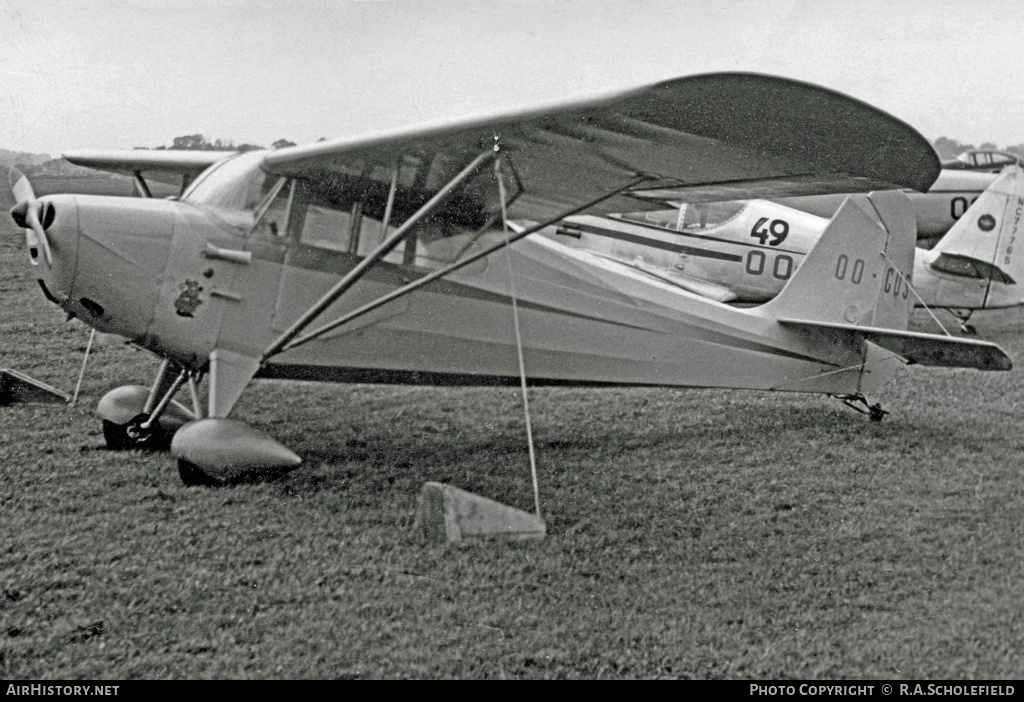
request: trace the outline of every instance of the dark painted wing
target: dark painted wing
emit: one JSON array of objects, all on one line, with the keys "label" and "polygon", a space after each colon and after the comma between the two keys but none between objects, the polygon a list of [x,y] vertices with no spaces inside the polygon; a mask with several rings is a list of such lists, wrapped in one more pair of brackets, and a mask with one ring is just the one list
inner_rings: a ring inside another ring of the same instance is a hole
[{"label": "dark painted wing", "polygon": [[265,169],[276,174],[333,179],[341,187],[372,187],[390,182],[392,166],[399,164],[400,193],[422,202],[482,151],[499,144],[509,157],[523,191],[510,210],[510,217],[532,220],[545,219],[623,185],[641,173],[651,178],[628,195],[605,201],[595,212],[629,211],[662,205],[664,199],[688,202],[908,188],[925,191],[939,173],[939,161],[927,140],[906,124],[866,104],[827,89],[761,74],[709,74],[668,81],[598,100],[436,126],[358,136],[277,150],[266,155]]}]

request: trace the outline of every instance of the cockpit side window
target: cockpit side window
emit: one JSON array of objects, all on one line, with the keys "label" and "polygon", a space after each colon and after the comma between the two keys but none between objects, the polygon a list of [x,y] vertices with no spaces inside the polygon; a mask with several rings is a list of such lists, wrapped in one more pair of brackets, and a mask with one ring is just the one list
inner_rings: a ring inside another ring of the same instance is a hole
[{"label": "cockpit side window", "polygon": [[265,151],[253,151],[234,156],[209,170],[189,188],[182,199],[187,202],[226,211],[254,213],[258,207],[278,181],[278,177],[267,174],[262,168]]},{"label": "cockpit side window", "polygon": [[254,215],[255,223],[254,231],[267,234],[274,237],[283,238],[287,235],[287,220],[293,193],[295,181],[283,178],[279,178],[272,188],[268,191]]},{"label": "cockpit side window", "polygon": [[[395,193],[389,210],[389,189],[392,176],[385,170],[363,164],[338,166],[334,169],[312,170],[295,179],[288,218],[287,237],[304,245],[362,256],[369,254],[410,217],[428,202],[458,171],[439,176],[433,171],[450,165],[428,156],[404,157],[396,164]],[[431,268],[468,250],[471,240],[500,225],[502,209],[499,194],[498,177],[493,167],[478,170],[451,192],[430,212],[417,221],[405,240],[383,258],[387,262]],[[501,174],[508,206],[523,190],[514,169],[503,165]]]},{"label": "cockpit side window", "polygon": [[354,238],[363,222],[360,201],[343,200],[337,197],[333,190],[309,179],[301,178],[294,181],[288,225],[288,236],[306,245],[341,252],[351,251]]}]

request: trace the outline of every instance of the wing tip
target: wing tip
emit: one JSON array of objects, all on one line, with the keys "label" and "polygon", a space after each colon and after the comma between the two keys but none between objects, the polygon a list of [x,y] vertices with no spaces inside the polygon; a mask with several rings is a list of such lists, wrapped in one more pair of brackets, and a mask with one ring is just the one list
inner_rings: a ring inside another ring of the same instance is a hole
[{"label": "wing tip", "polygon": [[[691,89],[714,90],[718,95],[732,97],[732,108],[723,109],[721,98],[703,102],[706,109],[698,110],[701,119],[717,119],[708,112],[717,110],[725,116],[745,115],[746,120],[732,119],[735,124],[761,124],[765,129],[762,141],[769,147],[772,138],[785,137],[774,146],[803,155],[818,154],[813,160],[824,165],[833,165],[832,172],[862,176],[875,183],[869,189],[880,189],[879,182],[926,192],[940,175],[941,163],[929,141],[908,123],[864,101],[834,89],[796,79],[754,72],[717,72],[666,80],[651,86],[653,90]],[[774,129],[779,124],[787,125],[784,133]],[[807,109],[794,109],[802,103]]]}]

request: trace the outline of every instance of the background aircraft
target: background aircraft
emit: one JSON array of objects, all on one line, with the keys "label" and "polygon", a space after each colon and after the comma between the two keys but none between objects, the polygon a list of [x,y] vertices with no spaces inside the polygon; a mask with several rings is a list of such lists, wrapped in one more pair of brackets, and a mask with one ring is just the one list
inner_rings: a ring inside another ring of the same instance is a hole
[{"label": "background aircraft", "polygon": [[1024,159],[1015,154],[1001,151],[980,149],[966,151],[955,158],[942,161],[942,168],[950,170],[971,170],[989,172],[999,172],[1008,165],[1024,165]]},{"label": "background aircraft", "polygon": [[[977,197],[997,178],[995,173],[943,168],[938,177],[926,192],[906,191],[915,211],[919,240],[934,241],[945,234],[966,212]],[[832,195],[773,199],[776,203],[822,217],[831,217],[841,202],[841,197]]]},{"label": "background aircraft", "polygon": [[[703,386],[825,393],[863,402],[890,377],[899,361],[1008,370],[1010,359],[994,344],[906,332],[910,304],[904,282],[911,272],[916,223],[905,194],[888,192],[854,198],[840,208],[801,270],[769,305],[743,310],[691,294],[620,263],[530,234],[585,209],[601,213],[647,206],[649,191],[671,191],[686,202],[873,189],[928,188],[939,168],[929,143],[903,123],[838,93],[795,82],[750,74],[716,74],[669,81],[601,100],[436,127],[360,136],[267,152],[249,152],[214,163],[176,201],[65,195],[36,199],[26,178],[15,178],[15,220],[26,229],[30,264],[47,298],[100,331],[120,334],[166,359],[151,388],[126,386],[110,391],[98,404],[110,447],[153,446],[163,438],[162,421],[192,419],[175,433],[170,447],[188,484],[231,480],[250,471],[292,468],[301,459],[268,435],[227,416],[253,377],[405,383],[507,384],[528,376],[533,383]],[[67,155],[74,163],[132,171],[194,172],[197,158],[131,151]],[[504,223],[523,218],[540,223],[511,233]],[[183,385],[190,389],[191,408],[172,402]],[[840,261],[849,261],[851,275],[835,275]],[[200,381],[206,379],[207,400],[200,401]],[[307,331],[319,319],[333,320]]]},{"label": "background aircraft", "polygon": [[[692,291],[720,301],[757,303],[771,299],[781,291],[828,225],[828,220],[769,201],[756,200],[745,202],[709,203],[685,206],[677,210],[613,215],[606,217],[580,216],[567,219],[551,236],[571,246],[613,258]],[[967,321],[974,309],[1010,307],[1024,304],[1024,256],[1014,252],[1014,240],[1021,234],[1024,205],[1024,171],[1018,166],[1007,167],[931,251],[916,248],[912,292],[915,305],[948,309],[959,319],[964,332],[975,333]]]}]

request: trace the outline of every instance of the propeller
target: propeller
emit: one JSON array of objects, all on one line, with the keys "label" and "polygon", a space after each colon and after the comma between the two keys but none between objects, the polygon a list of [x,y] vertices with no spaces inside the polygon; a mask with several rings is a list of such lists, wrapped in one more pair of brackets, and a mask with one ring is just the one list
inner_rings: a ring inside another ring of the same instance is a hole
[{"label": "propeller", "polygon": [[44,208],[43,204],[37,201],[31,185],[27,177],[15,168],[10,168],[8,174],[11,190],[17,203],[11,210],[11,214],[18,226],[25,228],[30,251],[34,258],[41,249],[47,266],[52,266],[52,258],[48,238],[45,231],[45,225],[52,222],[53,214],[52,209]]}]

